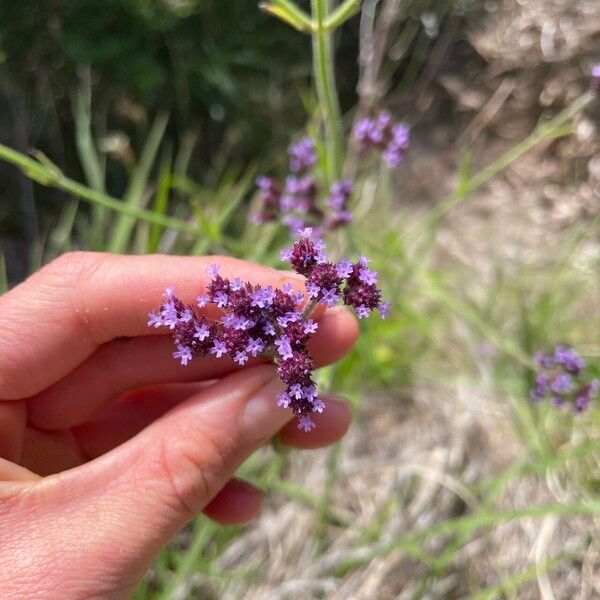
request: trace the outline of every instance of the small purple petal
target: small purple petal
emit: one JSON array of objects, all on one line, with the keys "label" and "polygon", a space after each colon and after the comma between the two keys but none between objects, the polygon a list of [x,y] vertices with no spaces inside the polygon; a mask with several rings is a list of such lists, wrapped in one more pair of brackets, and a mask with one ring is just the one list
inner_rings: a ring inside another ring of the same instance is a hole
[{"label": "small purple petal", "polygon": [[157,328],[163,325],[163,320],[160,314],[154,313],[149,313],[148,316],[149,319],[147,323],[148,326],[151,327]]},{"label": "small purple petal", "polygon": [[349,277],[353,270],[353,262],[346,260],[342,260],[336,267],[336,271],[339,277],[344,278]]},{"label": "small purple petal", "polygon": [[246,352],[248,352],[254,357],[263,352],[266,346],[263,340],[259,338],[254,338],[250,337],[248,343],[246,347]]},{"label": "small purple petal", "polygon": [[365,318],[369,316],[370,312],[369,308],[365,306],[359,306],[355,308],[355,311],[359,319]]},{"label": "small purple petal", "polygon": [[210,266],[206,269],[206,271],[207,275],[212,278],[216,278],[219,274],[219,265],[215,264],[214,264]]},{"label": "small purple petal", "polygon": [[282,392],[278,394],[277,399],[277,406],[284,408],[288,408],[289,407],[291,403],[291,399],[287,393],[283,392]]},{"label": "small purple petal", "polygon": [[303,398],[303,390],[301,385],[299,384],[294,384],[288,389],[288,394],[292,397],[299,400]]},{"label": "small purple petal", "polygon": [[178,350],[172,354],[173,358],[180,359],[181,365],[186,366],[190,362],[192,358],[192,354],[190,349],[186,346],[179,344],[177,346]]},{"label": "small purple petal", "polygon": [[280,338],[276,339],[274,343],[276,347],[278,352],[284,360],[290,358],[292,358],[293,354],[289,338],[286,336],[281,336]]},{"label": "small purple petal", "polygon": [[225,343],[219,340],[214,340],[213,345],[210,350],[210,353],[215,355],[217,358],[221,358],[223,355],[227,353],[227,348]]},{"label": "small purple petal", "polygon": [[370,270],[366,268],[361,268],[359,271],[359,280],[364,283],[368,285],[375,285],[377,282],[377,272]]},{"label": "small purple petal", "polygon": [[244,352],[239,351],[235,354],[234,359],[234,361],[241,366],[242,366],[247,362],[249,358],[247,354]]},{"label": "small purple petal", "polygon": [[317,285],[312,283],[308,283],[306,286],[307,291],[309,298],[313,298],[313,299],[318,297],[321,291],[321,287]]},{"label": "small purple petal", "polygon": [[272,323],[268,322],[263,326],[263,330],[265,334],[265,335],[272,336],[276,335],[276,331]]},{"label": "small purple petal", "polygon": [[283,249],[280,253],[280,257],[281,261],[285,262],[289,262],[292,256],[292,248],[285,248],[287,249]]},{"label": "small purple petal", "polygon": [[195,332],[193,336],[193,338],[200,340],[198,341],[203,341],[206,339],[210,336],[210,329],[204,324],[200,325],[196,325],[195,328]]},{"label": "small purple petal", "polygon": [[312,406],[313,412],[322,413],[325,409],[325,405],[323,401],[319,398],[317,398],[311,402]]},{"label": "small purple petal", "polygon": [[215,294],[213,298],[213,300],[217,305],[221,309],[226,307],[228,303],[228,295],[224,292],[220,292],[216,294]]},{"label": "small purple petal", "polygon": [[315,427],[315,423],[307,416],[304,415],[299,417],[297,427],[304,432],[308,432],[312,431]]},{"label": "small purple petal", "polygon": [[233,291],[238,291],[243,287],[243,283],[241,279],[237,276],[230,284],[230,289]]},{"label": "small purple petal", "polygon": [[316,332],[318,328],[318,323],[314,321],[310,318],[305,324],[304,329],[304,333],[307,334],[312,334]]},{"label": "small purple petal", "polygon": [[331,289],[324,292],[322,296],[319,301],[319,303],[323,304],[330,308],[334,306],[340,301],[340,297],[337,293],[335,289]]},{"label": "small purple petal", "polygon": [[382,319],[384,319],[389,316],[390,312],[391,305],[390,302],[381,302],[378,306],[378,310]]}]

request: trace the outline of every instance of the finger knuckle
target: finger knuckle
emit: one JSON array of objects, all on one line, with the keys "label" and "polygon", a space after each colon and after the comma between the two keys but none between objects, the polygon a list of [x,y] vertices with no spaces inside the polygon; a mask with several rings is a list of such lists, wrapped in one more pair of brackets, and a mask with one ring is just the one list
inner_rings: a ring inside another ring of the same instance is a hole
[{"label": "finger knuckle", "polygon": [[103,258],[103,254],[90,252],[78,251],[72,251],[61,255],[49,263],[39,272],[39,276],[44,282],[66,288],[74,289],[79,287],[95,277],[102,262]]},{"label": "finger knuckle", "polygon": [[174,500],[178,508],[191,516],[200,512],[218,491],[220,486],[221,475],[226,468],[226,452],[222,444],[212,436],[203,435],[198,437],[199,441],[191,443],[179,443],[167,440],[160,443],[159,454],[159,466],[162,478],[168,485],[167,493],[170,499]]}]

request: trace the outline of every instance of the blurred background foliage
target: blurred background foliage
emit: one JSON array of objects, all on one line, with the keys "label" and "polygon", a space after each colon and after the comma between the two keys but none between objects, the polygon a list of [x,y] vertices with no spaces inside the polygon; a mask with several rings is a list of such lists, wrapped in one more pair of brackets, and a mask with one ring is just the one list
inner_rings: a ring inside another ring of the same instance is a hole
[{"label": "blurred background foliage", "polygon": [[[0,0],[0,141],[25,153],[33,147],[45,153],[66,173],[78,180],[86,179],[86,159],[72,142],[82,127],[89,129],[88,147],[96,146],[103,164],[104,188],[119,198],[127,190],[128,171],[141,149],[151,123],[160,111],[170,114],[163,142],[188,153],[187,170],[201,181],[216,160],[241,165],[261,160],[263,165],[282,164],[290,133],[301,128],[315,107],[311,90],[310,39],[258,10],[256,2],[207,0],[21,0]],[[395,105],[405,114],[415,103],[414,85],[427,63],[427,55],[433,46],[442,51],[454,48],[442,61],[460,60],[462,42],[455,32],[464,13],[477,14],[482,3],[476,1],[442,2],[438,0],[413,0],[401,4],[401,18],[395,14],[384,34],[395,41],[394,56],[384,65]],[[30,184],[0,165],[0,174],[4,183],[0,213],[0,231],[4,240],[10,281],[18,281],[37,261],[31,254],[40,233],[43,237],[64,206],[65,194],[52,190],[36,190],[36,201]],[[337,41],[338,83],[343,111],[348,111],[357,103],[359,18],[355,17],[341,31]],[[449,22],[452,35],[438,44],[439,29]],[[89,114],[89,123],[81,124],[82,95],[86,98],[82,105]]]}]

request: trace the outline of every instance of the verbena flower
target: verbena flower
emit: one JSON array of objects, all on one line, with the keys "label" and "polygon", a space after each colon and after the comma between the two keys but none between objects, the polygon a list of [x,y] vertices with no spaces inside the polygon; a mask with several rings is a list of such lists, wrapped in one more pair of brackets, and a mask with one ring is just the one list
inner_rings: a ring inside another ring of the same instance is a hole
[{"label": "verbena flower", "polygon": [[[349,224],[352,219],[349,203],[353,190],[353,182],[348,179],[341,179],[332,183],[329,190],[323,188],[311,170],[316,165],[317,155],[314,141],[308,135],[288,147],[290,173],[282,184],[273,178],[263,175],[257,177],[256,184],[260,192],[261,207],[259,211],[250,215],[250,221],[256,225],[271,221],[279,221],[288,228],[293,237],[306,227],[312,227],[315,233],[333,230]],[[409,147],[410,135],[409,127],[404,123],[394,122],[389,112],[383,111],[376,116],[364,118],[357,122],[353,132],[354,139],[358,143],[361,154],[366,154],[376,148],[391,168],[395,168],[402,162]]]},{"label": "verbena flower", "polygon": [[289,146],[288,151],[290,162],[290,170],[295,173],[309,169],[316,163],[317,158],[314,141],[308,136]]},{"label": "verbena flower", "polygon": [[383,111],[374,117],[366,117],[359,120],[355,125],[353,132],[353,136],[358,145],[360,153],[365,155],[374,150],[381,152],[384,159],[391,168],[397,167],[403,160],[408,149],[410,140],[410,130],[407,124],[399,122],[394,123],[390,113]]},{"label": "verbena flower", "polygon": [[592,69],[592,77],[591,88],[594,93],[600,94],[600,64],[596,64]]},{"label": "verbena flower", "polygon": [[579,413],[586,409],[597,394],[600,387],[600,379],[590,379],[586,372],[586,362],[574,349],[564,345],[557,345],[552,353],[548,354],[539,351],[534,355],[534,359],[539,368],[534,380],[534,384],[530,392],[530,398],[537,402],[548,399],[557,407],[564,407],[570,404],[575,413]]},{"label": "verbena flower", "polygon": [[286,391],[278,395],[276,402],[278,406],[291,409],[298,418],[298,428],[310,432],[315,426],[310,414],[323,412],[326,406],[320,398],[313,378],[314,362],[308,351],[308,343],[318,329],[318,323],[309,317],[316,303],[330,307],[340,302],[353,307],[361,319],[377,309],[384,318],[390,305],[381,301],[381,293],[377,286],[377,273],[368,268],[368,261],[364,256],[353,262],[346,260],[336,263],[329,261],[324,242],[309,228],[305,228],[292,246],[281,253],[283,260],[289,262],[294,270],[306,278],[306,294],[295,291],[291,284],[284,285],[281,289],[244,282],[237,278],[231,280],[220,275],[218,265],[213,265],[206,271],[210,278],[206,292],[198,298],[198,307],[202,309],[211,303],[217,306],[223,313],[219,319],[211,321],[175,296],[173,288],[167,288],[162,305],[149,316],[148,327],[166,327],[171,329],[176,349],[171,355],[185,366],[195,358],[209,355],[219,358],[228,357],[241,367],[252,357],[269,356],[277,366],[277,374],[286,386]]}]

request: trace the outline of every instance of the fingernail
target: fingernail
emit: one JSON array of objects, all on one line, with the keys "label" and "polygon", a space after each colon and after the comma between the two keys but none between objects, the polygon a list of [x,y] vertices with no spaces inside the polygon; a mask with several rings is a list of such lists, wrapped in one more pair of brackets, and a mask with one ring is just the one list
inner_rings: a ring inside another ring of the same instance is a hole
[{"label": "fingernail", "polygon": [[277,377],[267,383],[251,396],[243,410],[240,424],[241,432],[250,442],[255,443],[269,438],[279,431],[292,417],[292,413],[288,410],[277,406],[277,394],[285,390],[285,386]]}]

